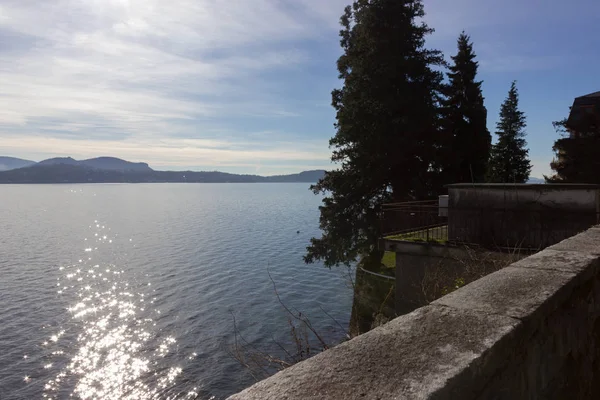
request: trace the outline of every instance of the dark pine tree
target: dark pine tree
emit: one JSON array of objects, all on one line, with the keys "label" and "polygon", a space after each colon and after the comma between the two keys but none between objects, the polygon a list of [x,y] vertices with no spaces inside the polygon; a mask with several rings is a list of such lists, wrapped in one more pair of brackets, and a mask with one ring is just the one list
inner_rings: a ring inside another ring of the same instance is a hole
[{"label": "dark pine tree", "polygon": [[381,232],[380,214],[382,202],[430,198],[439,190],[434,184],[439,169],[438,156],[440,144],[440,93],[443,76],[437,67],[445,65],[440,51],[425,49],[425,37],[433,31],[425,23],[415,21],[425,15],[422,0],[358,0],[346,8],[341,20],[342,29],[340,33],[343,52],[337,63],[340,79],[344,80],[342,88],[332,91],[332,104],[336,111],[336,135],[329,141],[333,150],[332,161],[340,165],[311,188],[314,192],[326,194],[320,209],[321,238],[312,238],[304,259],[308,264],[320,259],[327,266],[352,263],[361,257],[366,268],[379,268],[382,253],[376,248]]},{"label": "dark pine tree", "polygon": [[487,128],[487,111],[484,105],[484,99],[481,88],[482,82],[476,80],[478,66],[470,37],[463,32],[458,39],[458,53],[452,57],[453,62],[448,75],[447,97],[444,103],[444,129],[449,144],[445,146],[448,168],[445,172],[446,183],[471,182],[484,182],[491,148],[491,136]]},{"label": "dark pine tree", "polygon": [[550,165],[555,174],[550,177],[545,177],[547,182],[552,183],[585,183],[600,184],[600,118],[594,114],[583,114],[575,126],[568,126],[568,119],[553,122],[554,128],[562,136],[552,145],[556,156]]},{"label": "dark pine tree", "polygon": [[488,171],[488,181],[496,183],[525,183],[528,179],[530,174],[531,168],[525,136],[526,119],[524,113],[518,109],[518,92],[516,86],[516,82],[513,81],[507,97],[501,107],[500,116],[496,133],[498,137],[497,143],[492,146],[491,154]]}]

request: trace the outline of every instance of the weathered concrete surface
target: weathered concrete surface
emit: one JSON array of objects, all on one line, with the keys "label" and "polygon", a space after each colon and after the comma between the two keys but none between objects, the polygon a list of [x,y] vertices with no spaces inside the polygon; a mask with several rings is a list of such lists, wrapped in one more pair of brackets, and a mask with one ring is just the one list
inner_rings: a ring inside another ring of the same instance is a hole
[{"label": "weathered concrete surface", "polygon": [[598,256],[600,256],[600,226],[596,226],[571,238],[566,239],[563,241],[548,248],[554,250],[573,251]]},{"label": "weathered concrete surface", "polygon": [[[518,321],[508,317],[473,313],[467,310],[457,310],[436,306],[427,306],[392,321],[387,324],[287,369],[268,379],[258,383],[229,399],[354,399],[427,398],[431,395],[452,394],[454,387],[447,384],[449,380],[478,378],[477,374],[473,375],[474,370],[483,370],[486,362],[498,362],[496,354],[480,357],[489,351],[490,347],[511,335]],[[475,381],[472,385],[462,386],[463,390],[476,393],[482,386]]]},{"label": "weathered concrete surface", "polygon": [[456,308],[473,310],[488,314],[504,315],[523,320],[541,314],[547,315],[567,300],[576,286],[582,283],[583,279],[589,279],[591,273],[597,272],[596,257],[574,252],[563,252],[547,250],[519,261],[495,273],[486,276],[464,287],[465,290],[457,290],[432,303]]},{"label": "weathered concrete surface", "polygon": [[470,284],[428,305],[396,319],[383,326],[287,369],[235,395],[230,399],[528,399],[600,399],[600,248],[600,229],[594,228]]}]

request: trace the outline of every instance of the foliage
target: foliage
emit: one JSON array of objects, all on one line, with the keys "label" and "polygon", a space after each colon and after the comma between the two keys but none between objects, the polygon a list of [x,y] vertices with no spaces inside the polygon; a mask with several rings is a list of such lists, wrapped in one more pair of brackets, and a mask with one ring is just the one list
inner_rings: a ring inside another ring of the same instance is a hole
[{"label": "foliage", "polygon": [[444,103],[444,129],[447,134],[448,143],[445,149],[448,160],[449,168],[446,179],[448,183],[461,182],[484,182],[491,145],[491,136],[487,128],[487,111],[485,107],[481,87],[482,81],[476,81],[478,66],[469,36],[462,32],[457,41],[458,51],[456,55],[451,57],[453,61],[447,74],[449,82],[446,91],[447,97]]},{"label": "foliage", "polygon": [[453,286],[446,286],[442,288],[441,294],[444,296],[454,291],[459,289],[465,285],[465,281],[464,278],[458,278],[453,282]]},{"label": "foliage", "polygon": [[424,305],[432,302],[441,297],[483,277],[508,266],[513,263],[526,256],[526,254],[522,254],[519,249],[515,247],[511,252],[491,251],[487,251],[480,248],[471,248],[467,246],[460,247],[466,253],[455,259],[440,259],[438,263],[427,266],[421,283],[422,301]]},{"label": "foliage", "polygon": [[554,121],[553,125],[555,129],[561,136],[553,145],[553,150],[556,156],[550,165],[555,174],[550,177],[545,177],[548,182],[577,183],[589,183],[600,184],[600,156],[600,130],[594,121],[583,121],[576,134],[571,135],[567,127],[567,118],[559,121]]},{"label": "foliage", "polygon": [[531,169],[531,164],[528,155],[528,149],[526,148],[525,133],[526,121],[524,113],[518,109],[518,93],[515,80],[513,81],[507,97],[501,107],[500,115],[500,119],[497,125],[497,131],[498,139],[497,143],[493,145],[490,160],[488,172],[488,179],[491,182],[502,183],[524,183],[528,180]]},{"label": "foliage", "polygon": [[308,264],[321,259],[327,267],[342,264],[349,265],[362,255],[364,268],[379,268],[382,252],[377,250],[377,242],[381,235],[380,222],[381,204],[390,200],[399,201],[432,197],[440,191],[441,183],[439,179],[441,164],[439,156],[441,140],[439,106],[442,76],[437,67],[445,65],[440,51],[425,49],[425,37],[433,31],[425,23],[415,21],[425,15],[421,0],[358,0],[346,8],[341,20],[342,29],[340,33],[343,54],[338,60],[339,78],[343,80],[343,87],[332,92],[332,104],[336,111],[336,135],[329,141],[333,149],[332,161],[339,164],[339,169],[328,172],[311,190],[327,194],[321,207],[320,225],[323,233],[321,238],[313,238],[304,258]]}]

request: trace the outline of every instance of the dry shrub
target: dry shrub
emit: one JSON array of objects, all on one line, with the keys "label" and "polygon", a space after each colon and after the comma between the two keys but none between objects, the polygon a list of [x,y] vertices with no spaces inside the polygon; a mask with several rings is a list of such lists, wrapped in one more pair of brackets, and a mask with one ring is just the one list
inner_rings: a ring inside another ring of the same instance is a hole
[{"label": "dry shrub", "polygon": [[427,267],[425,271],[425,275],[421,283],[421,290],[424,300],[429,303],[465,285],[503,268],[526,256],[520,252],[517,247],[509,252],[494,252],[478,248],[465,246],[464,249],[466,253],[466,257],[442,259],[434,265]]},{"label": "dry shrub", "polygon": [[[278,301],[287,315],[290,339],[289,343],[283,344],[272,337],[272,342],[280,350],[277,356],[273,355],[271,350],[258,347],[244,338],[238,328],[235,318],[232,312],[234,328],[234,343],[229,350],[230,355],[249,371],[253,378],[258,381],[299,362],[309,358],[331,347],[313,325],[307,315],[297,310],[291,310],[281,299],[274,281],[269,272],[269,277],[273,285],[274,292]],[[336,320],[321,307],[321,311],[334,321],[348,336],[347,330],[342,327]]]}]

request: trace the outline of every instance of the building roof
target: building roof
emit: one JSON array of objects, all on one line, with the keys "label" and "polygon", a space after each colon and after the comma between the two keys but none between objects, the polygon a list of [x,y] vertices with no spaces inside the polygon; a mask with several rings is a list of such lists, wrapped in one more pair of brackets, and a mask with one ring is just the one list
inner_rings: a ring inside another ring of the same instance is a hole
[{"label": "building roof", "polygon": [[587,95],[575,98],[573,103],[573,107],[588,105],[596,105],[600,103],[600,92],[596,92],[599,94],[594,93]]},{"label": "building roof", "polygon": [[588,131],[593,126],[600,126],[600,91],[575,98],[567,120],[567,127],[575,131]]},{"label": "building roof", "polygon": [[600,91],[596,92],[594,92],[589,94],[577,97],[576,99],[583,98],[587,98],[600,97]]}]

